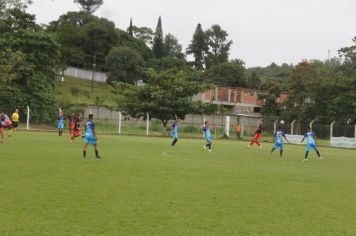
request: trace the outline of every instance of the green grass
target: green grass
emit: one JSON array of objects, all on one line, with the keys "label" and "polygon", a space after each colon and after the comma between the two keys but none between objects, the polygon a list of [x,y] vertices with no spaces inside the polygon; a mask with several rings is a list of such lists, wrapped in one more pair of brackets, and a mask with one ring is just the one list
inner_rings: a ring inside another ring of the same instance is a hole
[{"label": "green grass", "polygon": [[271,157],[266,156],[272,145],[266,143],[262,149],[255,148],[245,149],[246,142],[238,142],[227,140],[216,140],[213,145],[213,152],[209,153],[203,150],[204,141],[200,139],[180,139],[176,148],[169,147],[171,139],[127,136],[99,136],[99,145],[103,160],[95,161],[92,146],[88,151],[88,159],[81,158],[82,143],[78,140],[70,145],[67,136],[59,137],[54,133],[19,132],[0,146],[0,235],[356,235],[356,152],[351,150],[320,148],[324,160],[317,160],[312,152],[310,162],[302,162],[305,147],[286,145],[285,157],[279,158],[277,152]]},{"label": "green grass", "polygon": [[55,97],[59,104],[63,106],[68,106],[69,104],[78,105],[85,105],[89,104],[94,105],[98,103],[101,106],[108,106],[112,107],[116,106],[115,98],[117,97],[115,89],[106,83],[102,82],[98,82],[94,81],[93,88],[93,92],[91,91],[92,81],[83,79],[69,77],[65,77],[63,82],[60,81],[60,78],[57,78],[57,82],[55,92]]}]

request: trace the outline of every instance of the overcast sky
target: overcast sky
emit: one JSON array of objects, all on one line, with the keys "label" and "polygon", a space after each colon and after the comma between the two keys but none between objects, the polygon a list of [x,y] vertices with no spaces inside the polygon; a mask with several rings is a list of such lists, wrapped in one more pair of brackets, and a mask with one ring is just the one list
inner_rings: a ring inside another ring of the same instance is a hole
[{"label": "overcast sky", "polygon": [[[147,26],[155,29],[159,15],[162,16],[164,34],[171,33],[177,37],[184,48],[189,44],[197,24],[201,23],[205,30],[213,24],[218,24],[229,33],[229,38],[234,42],[231,49],[230,58],[240,58],[244,60],[248,67],[255,66],[265,66],[274,62],[278,64],[285,63],[296,63],[304,59],[327,59],[329,49],[332,56],[337,56],[337,50],[348,45],[352,45],[352,39],[356,34],[356,0],[104,0],[104,5],[94,14],[103,17],[113,20],[120,29],[127,29],[131,16],[135,26]],[[47,23],[58,18],[62,14],[68,11],[79,10],[72,0],[34,0],[34,4],[28,9],[31,13],[36,14],[38,23]]]}]

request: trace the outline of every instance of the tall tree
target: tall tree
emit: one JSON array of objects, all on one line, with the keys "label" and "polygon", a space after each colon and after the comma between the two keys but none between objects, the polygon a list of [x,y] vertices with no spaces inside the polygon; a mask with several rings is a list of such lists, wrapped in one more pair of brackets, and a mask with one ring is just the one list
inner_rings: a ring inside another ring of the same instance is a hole
[{"label": "tall tree", "polygon": [[108,75],[108,81],[109,83],[113,81],[119,81],[128,83],[132,84],[136,84],[139,79],[142,79],[142,74],[144,65],[144,61],[140,54],[133,49],[128,47],[116,47],[111,50],[106,59],[107,63],[107,67],[109,72]]},{"label": "tall tree", "polygon": [[152,47],[153,43],[154,33],[152,29],[147,27],[139,27],[133,26],[133,34],[135,38],[144,42],[147,46]]},{"label": "tall tree", "polygon": [[243,65],[235,63],[227,62],[229,63],[221,63],[217,65],[214,65],[205,71],[204,76],[205,80],[213,83],[219,86],[240,87],[245,87],[248,85],[247,82],[246,70]]},{"label": "tall tree", "polygon": [[78,4],[81,10],[88,13],[92,14],[93,13],[103,4],[103,0],[74,0],[74,3]]},{"label": "tall tree", "polygon": [[228,37],[228,33],[220,27],[221,26],[216,24],[211,26],[211,28],[206,31],[207,39],[207,44],[209,48],[209,50],[205,59],[206,61],[206,66],[208,67],[222,63],[228,62],[229,51],[232,44],[232,40],[228,40],[227,37]]},{"label": "tall tree", "polygon": [[194,57],[194,65],[196,69],[201,70],[204,68],[204,62],[205,54],[208,50],[207,39],[206,35],[202,28],[200,22],[197,26],[191,42],[188,46],[186,50],[187,55],[188,54],[192,54]]},{"label": "tall tree", "polygon": [[133,37],[133,27],[132,18],[130,18],[130,24],[128,30],[129,35],[132,37]]},{"label": "tall tree", "polygon": [[153,43],[153,47],[152,49],[154,54],[156,58],[161,58],[165,56],[164,43],[163,33],[161,16],[159,16],[159,17],[156,29],[154,36]]},{"label": "tall tree", "polygon": [[349,76],[356,76],[356,35],[352,40],[354,43],[354,45],[347,47],[341,48],[339,51],[339,55],[344,59],[344,63],[342,67],[343,71]]},{"label": "tall tree", "polygon": [[165,55],[171,57],[180,58],[184,58],[184,54],[182,52],[182,44],[181,46],[178,42],[178,39],[173,35],[169,33],[169,34],[166,35],[164,41],[164,45]]}]

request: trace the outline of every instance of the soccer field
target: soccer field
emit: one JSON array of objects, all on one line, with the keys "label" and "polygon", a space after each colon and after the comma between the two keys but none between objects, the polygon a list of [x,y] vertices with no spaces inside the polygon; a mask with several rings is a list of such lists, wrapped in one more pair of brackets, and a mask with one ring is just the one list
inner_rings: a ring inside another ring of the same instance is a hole
[{"label": "soccer field", "polygon": [[213,152],[209,153],[203,149],[204,139],[181,139],[175,148],[170,147],[171,139],[127,136],[99,136],[98,143],[103,160],[95,160],[92,146],[88,150],[88,159],[83,159],[81,155],[82,142],[78,140],[71,145],[68,141],[68,136],[60,137],[53,133],[17,132],[0,147],[0,235],[356,235],[356,152],[349,150],[320,148],[323,160],[318,160],[315,153],[311,152],[309,162],[303,162],[305,146],[285,145],[285,157],[279,158],[278,151],[271,157],[267,156],[272,144],[265,143],[262,149],[254,148],[246,149],[246,142],[216,140],[213,144]]}]

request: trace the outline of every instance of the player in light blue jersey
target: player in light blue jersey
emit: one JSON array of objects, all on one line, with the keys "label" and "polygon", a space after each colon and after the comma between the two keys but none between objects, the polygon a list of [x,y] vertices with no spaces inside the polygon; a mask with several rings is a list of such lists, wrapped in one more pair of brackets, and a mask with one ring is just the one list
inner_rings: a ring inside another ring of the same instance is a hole
[{"label": "player in light blue jersey", "polygon": [[278,129],[274,134],[273,138],[274,142],[274,145],[271,151],[270,152],[270,156],[278,147],[280,150],[280,157],[282,157],[284,149],[283,138],[288,142],[288,141],[282,128],[283,127],[278,127]]},{"label": "player in light blue jersey", "polygon": [[305,159],[302,161],[307,161],[308,155],[312,147],[316,152],[317,154],[319,159],[322,159],[317,146],[316,139],[316,134],[312,130],[308,128],[302,140],[300,141],[302,142],[306,139],[307,144],[306,147]]},{"label": "player in light blue jersey", "polygon": [[212,138],[210,128],[207,120],[204,124],[203,133],[206,140],[207,144],[203,146],[206,151],[208,149],[209,152],[211,152],[212,142]]},{"label": "player in light blue jersey", "polygon": [[58,117],[58,132],[59,136],[62,136],[63,131],[64,127],[64,118],[65,120],[63,113],[64,112],[60,112],[59,116]]},{"label": "player in light blue jersey", "polygon": [[89,114],[89,118],[86,122],[85,120],[85,134],[84,139],[85,139],[84,143],[83,152],[83,157],[86,158],[86,152],[88,144],[94,145],[95,153],[97,159],[100,159],[97,143],[97,138],[95,130],[95,124],[93,121],[93,114]]},{"label": "player in light blue jersey", "polygon": [[171,146],[175,146],[176,142],[177,144],[178,138],[178,119],[176,118],[173,123],[172,126],[171,137],[172,135],[173,141],[172,143]]}]

